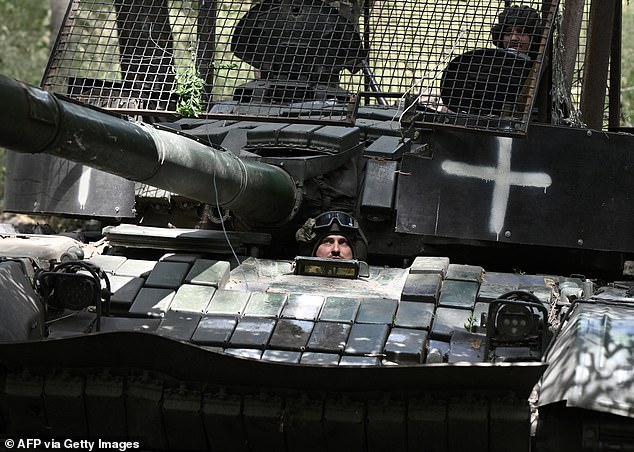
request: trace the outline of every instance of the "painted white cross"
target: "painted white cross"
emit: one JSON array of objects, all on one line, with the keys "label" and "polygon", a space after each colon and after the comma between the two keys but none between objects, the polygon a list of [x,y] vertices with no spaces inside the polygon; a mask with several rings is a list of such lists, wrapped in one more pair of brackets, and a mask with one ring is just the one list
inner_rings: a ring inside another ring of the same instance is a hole
[{"label": "painted white cross", "polygon": [[90,193],[92,169],[83,165],[82,172],[79,182],[78,195],[78,201],[80,205],[80,209],[84,211]]},{"label": "painted white cross", "polygon": [[490,230],[495,233],[498,240],[504,224],[511,185],[526,187],[535,187],[544,188],[544,193],[553,181],[547,173],[539,172],[530,172],[524,173],[511,171],[512,138],[498,137],[498,163],[497,167],[478,166],[449,160],[443,162],[441,166],[446,173],[452,175],[481,179],[487,182],[493,181],[494,185],[489,224]]}]

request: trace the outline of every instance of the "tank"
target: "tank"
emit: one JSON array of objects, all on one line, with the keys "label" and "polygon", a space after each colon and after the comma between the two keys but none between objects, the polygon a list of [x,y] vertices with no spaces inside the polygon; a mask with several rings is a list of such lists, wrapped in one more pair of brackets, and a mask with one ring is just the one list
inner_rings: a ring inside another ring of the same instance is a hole
[{"label": "tank", "polygon": [[[0,75],[0,130],[0,145],[12,151],[8,158],[5,211],[64,216],[103,226],[96,233],[86,230],[34,235],[5,228],[0,243],[0,425],[6,448],[55,448],[242,451],[357,450],[509,451],[628,450],[634,442],[633,355],[634,182],[626,174],[634,162],[632,129],[619,125],[618,63],[620,4],[588,6],[585,16],[556,2],[412,2],[287,0],[190,2],[74,1],[70,5],[40,88]],[[324,237],[343,237],[352,253],[333,260],[318,253]]]}]

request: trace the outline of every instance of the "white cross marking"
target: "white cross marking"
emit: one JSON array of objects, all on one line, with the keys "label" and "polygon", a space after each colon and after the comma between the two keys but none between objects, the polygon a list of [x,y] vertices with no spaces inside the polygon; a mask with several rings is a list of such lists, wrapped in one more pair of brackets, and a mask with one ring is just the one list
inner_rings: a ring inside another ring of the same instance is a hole
[{"label": "white cross marking", "polygon": [[78,201],[80,205],[80,209],[84,211],[90,192],[90,185],[92,170],[90,167],[82,166],[82,173],[79,181],[78,196]]},{"label": "white cross marking", "polygon": [[524,173],[511,171],[512,138],[500,137],[498,141],[498,167],[485,167],[447,160],[442,163],[441,167],[447,174],[480,179],[487,181],[493,181],[494,185],[489,225],[491,232],[496,233],[498,240],[504,224],[511,185],[526,187],[538,187],[546,190],[552,183],[551,177],[546,173],[540,172]]}]

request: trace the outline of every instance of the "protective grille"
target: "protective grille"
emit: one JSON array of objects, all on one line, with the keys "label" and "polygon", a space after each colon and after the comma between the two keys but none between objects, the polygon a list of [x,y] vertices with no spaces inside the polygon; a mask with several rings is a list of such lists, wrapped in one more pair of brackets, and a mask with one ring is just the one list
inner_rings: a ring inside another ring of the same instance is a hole
[{"label": "protective grille", "polygon": [[[507,2],[483,0],[470,1],[300,0],[172,0],[73,0],[42,82],[44,88],[85,102],[127,114],[150,116],[176,115],[270,120],[299,118],[303,121],[353,123],[365,105],[394,110],[395,118],[438,126],[466,127],[501,133],[524,133],[529,121],[545,47],[558,1],[529,0],[516,9],[504,9]],[[528,36],[528,45],[505,34],[514,27]],[[518,51],[505,48],[509,40]]]}]

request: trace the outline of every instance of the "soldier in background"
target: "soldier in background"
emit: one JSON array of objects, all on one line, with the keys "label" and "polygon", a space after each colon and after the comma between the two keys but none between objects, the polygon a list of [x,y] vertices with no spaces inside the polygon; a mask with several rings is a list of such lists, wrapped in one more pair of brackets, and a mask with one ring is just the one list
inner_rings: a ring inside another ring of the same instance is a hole
[{"label": "soldier in background", "polygon": [[361,69],[368,55],[368,50],[364,46],[360,31],[359,22],[366,0],[332,0],[305,2],[298,2],[291,0],[255,0],[253,5],[237,24],[231,42],[231,49],[237,57],[255,68],[256,77],[269,80],[298,80],[334,86],[338,86],[340,70],[346,69],[354,73]]},{"label": "soldier in background", "polygon": [[540,15],[536,10],[525,5],[519,6],[514,5],[505,7],[498,17],[498,23],[492,28],[491,33],[492,40],[495,46],[502,49],[514,50],[518,53],[528,55],[532,61],[536,59],[540,44],[541,39],[543,32]]}]

